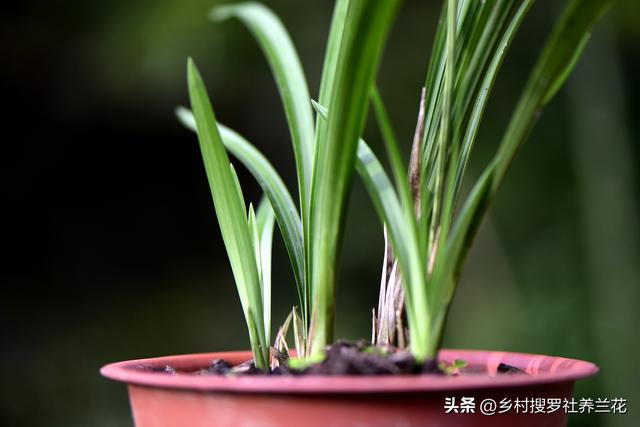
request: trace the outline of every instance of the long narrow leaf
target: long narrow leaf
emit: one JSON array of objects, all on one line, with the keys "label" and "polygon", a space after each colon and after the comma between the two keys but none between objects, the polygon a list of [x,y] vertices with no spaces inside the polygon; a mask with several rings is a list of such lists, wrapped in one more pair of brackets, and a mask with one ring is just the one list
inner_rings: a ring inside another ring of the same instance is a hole
[{"label": "long narrow leaf", "polygon": [[[333,13],[325,55],[320,85],[319,98],[321,103],[328,104],[333,86],[337,63],[344,32],[345,23],[350,3],[350,0],[336,0]],[[310,204],[304,217],[305,219],[303,225],[305,261],[307,267],[305,280],[307,285],[306,290],[307,294],[305,299],[308,300],[307,308],[309,311],[313,310],[310,285],[311,281],[311,246],[312,238],[310,230]],[[316,126],[314,152],[314,160],[320,141],[326,140],[326,121],[320,120],[316,120]],[[305,328],[307,328],[310,322],[306,311],[302,308],[302,315]]]},{"label": "long narrow leaf", "polygon": [[391,124],[391,121],[385,107],[382,97],[375,83],[371,86],[371,99],[377,123],[381,133],[390,162],[395,182],[396,182],[397,190],[400,195],[403,205],[408,208],[412,216],[414,211],[413,202],[407,182],[407,169],[402,159],[402,155],[397,138]]},{"label": "long narrow leaf", "polygon": [[268,368],[268,346],[263,328],[263,313],[258,272],[255,260],[251,235],[246,219],[243,201],[233,173],[229,166],[229,160],[216,124],[216,119],[201,76],[192,60],[189,59],[187,69],[189,92],[202,154],[213,198],[216,213],[240,297],[249,330],[256,366],[262,369]]},{"label": "long narrow leaf", "polygon": [[461,158],[457,168],[454,186],[454,197],[458,195],[462,184],[462,180],[467,166],[468,161],[490,93],[504,58],[519,27],[531,6],[534,0],[522,0],[501,38],[497,43],[497,47],[494,51],[493,56],[481,82],[480,86],[476,92],[476,97],[471,110],[461,143]]},{"label": "long narrow leaf", "polygon": [[[247,218],[247,222],[252,241],[254,252],[254,257],[256,264],[258,274],[260,289],[261,300],[264,308],[264,290],[262,277],[261,273],[262,269],[261,255],[260,250],[260,237],[259,232],[257,227],[255,211],[251,202],[249,206]],[[266,317],[263,312],[263,327],[264,325],[264,320]],[[266,338],[266,327],[264,327],[265,333]]]},{"label": "long narrow leaf", "polygon": [[[284,183],[276,171],[263,154],[236,132],[221,124],[217,124],[224,144],[227,149],[232,154],[250,171],[268,198],[273,208],[292,266],[300,304],[304,303],[305,288],[304,255],[302,236],[302,226],[293,200]],[[183,107],[177,107],[176,114],[183,125],[189,129],[195,131],[195,121],[191,112]]]},{"label": "long narrow leaf", "polygon": [[264,318],[266,342],[270,344],[271,328],[271,308],[272,282],[271,278],[272,262],[272,250],[273,234],[275,222],[275,215],[268,198],[263,197],[258,207],[256,215],[256,223],[259,240],[260,272],[262,287]]},{"label": "long narrow leaf", "polygon": [[[425,259],[418,240],[412,239],[407,250],[403,249],[399,251],[397,257],[400,263],[402,275],[405,279],[402,283],[406,291],[406,306],[410,327],[412,351],[420,360],[427,356],[427,346],[428,328],[423,326],[424,320],[430,318],[427,302],[428,298],[424,278],[424,267],[418,260]],[[395,230],[391,234],[394,251],[397,251],[398,244],[407,246],[406,239],[410,236],[418,236],[417,219],[406,168],[401,158],[400,150],[381,96],[374,83],[371,92],[371,96],[377,121],[381,130],[392,168],[397,189],[400,196],[404,216],[403,225],[404,236],[400,238]],[[395,304],[389,304],[393,320],[395,320]],[[416,274],[412,275],[411,268],[416,268]],[[417,274],[419,268],[422,273],[419,278]],[[413,247],[411,243],[417,244]],[[370,188],[371,184],[366,187]]]},{"label": "long narrow leaf", "polygon": [[[410,290],[406,293],[408,302],[413,297],[422,304],[407,304],[407,313],[409,324],[414,326],[409,329],[416,357],[422,359],[428,355],[424,352],[429,339],[429,328],[416,326],[421,322],[430,322],[430,316],[426,292],[424,259],[420,254],[420,248],[417,234],[407,219],[406,212],[403,207],[392,184],[381,163],[364,140],[360,139],[358,143],[357,156],[355,167],[367,190],[381,223],[385,224],[400,266],[403,282]],[[321,118],[326,120],[328,114],[326,108],[312,100],[314,107]]]},{"label": "long narrow leaf", "polygon": [[368,92],[377,70],[383,46],[398,4],[398,0],[381,1],[355,1],[350,4],[345,23],[345,28],[336,67],[336,74],[331,90],[326,139],[318,142],[312,183],[310,211],[310,234],[313,238],[310,251],[311,287],[314,302],[311,329],[311,357],[322,353],[326,344],[333,339],[336,271],[342,238],[345,205],[351,178],[358,140],[363,127],[368,107]]},{"label": "long narrow leaf", "polygon": [[309,103],[310,98],[307,84],[302,67],[294,46],[284,26],[277,16],[270,9],[259,3],[249,2],[243,3],[217,6],[212,9],[210,17],[215,20],[222,20],[234,17],[240,20],[252,33],[263,51],[275,78],[285,111],[293,144],[297,168],[301,211],[306,212],[304,208],[308,202],[307,198],[311,179],[314,132],[313,116]]},{"label": "long narrow leaf", "polygon": [[[334,84],[334,80],[336,73],[336,68],[341,45],[344,33],[345,23],[350,4],[350,0],[337,0],[335,4],[332,19],[325,55],[320,85],[318,100],[321,105],[328,105]],[[316,123],[316,133],[315,137],[316,147],[319,141],[324,141],[326,136],[326,121],[319,119]]]},{"label": "long narrow leaf", "polygon": [[613,0],[571,0],[550,35],[522,94],[494,159],[486,169],[481,178],[475,185],[458,218],[447,246],[445,255],[441,258],[432,284],[435,296],[432,303],[438,310],[433,319],[434,338],[431,343],[431,347],[436,347],[440,340],[443,324],[455,286],[457,276],[481,221],[498,189],[518,148],[526,139],[540,115],[542,108],[565,79],[569,68],[577,63],[576,52],[581,52],[584,47],[585,36],[610,5]]},{"label": "long narrow leaf", "polygon": [[567,6],[546,43],[525,88],[510,122],[497,154],[496,176],[493,182],[492,192],[496,191],[502,180],[518,148],[527,137],[540,115],[540,111],[566,78],[569,70],[577,63],[578,56],[584,49],[585,38],[596,21],[602,16],[614,0],[571,0]]}]

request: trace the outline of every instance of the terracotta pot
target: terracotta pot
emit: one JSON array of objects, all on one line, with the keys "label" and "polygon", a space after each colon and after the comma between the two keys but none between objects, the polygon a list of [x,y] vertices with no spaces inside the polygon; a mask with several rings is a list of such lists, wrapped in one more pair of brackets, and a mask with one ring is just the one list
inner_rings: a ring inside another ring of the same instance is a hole
[{"label": "terracotta pot", "polygon": [[[275,377],[257,376],[233,377],[201,376],[145,371],[141,367],[161,368],[169,364],[179,370],[193,371],[207,367],[212,359],[222,358],[236,364],[250,359],[250,352],[230,352],[174,356],[113,363],[102,368],[101,373],[105,377],[128,384],[131,408],[136,427],[287,427],[342,427],[487,426],[553,427],[567,425],[567,415],[563,406],[551,413],[531,413],[542,408],[547,412],[555,407],[556,399],[571,399],[573,386],[576,380],[594,375],[599,370],[594,364],[573,359],[514,353],[459,350],[441,350],[439,359],[446,362],[462,359],[481,372],[452,377],[431,375],[370,377],[355,376],[345,377]],[[495,374],[500,362],[525,370],[528,374]],[[520,406],[516,412],[516,399],[535,403]],[[503,400],[502,411],[510,400],[512,409],[498,415]],[[473,407],[474,413],[462,413],[462,407]],[[460,406],[464,398],[474,403]],[[492,402],[498,407],[491,411]]]}]

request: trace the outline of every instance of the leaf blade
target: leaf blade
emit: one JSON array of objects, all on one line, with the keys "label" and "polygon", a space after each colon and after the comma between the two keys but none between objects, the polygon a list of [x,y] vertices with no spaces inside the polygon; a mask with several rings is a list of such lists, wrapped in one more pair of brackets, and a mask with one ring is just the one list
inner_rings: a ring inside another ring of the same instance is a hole
[{"label": "leaf blade", "polygon": [[262,327],[256,327],[263,323],[262,303],[258,273],[253,254],[253,246],[250,231],[247,224],[245,207],[239,186],[233,173],[217,127],[214,113],[202,78],[193,61],[189,59],[187,68],[189,95],[194,113],[198,137],[216,213],[242,305],[249,332],[251,344],[256,366],[264,370],[268,365],[268,348]]},{"label": "leaf blade", "polygon": [[[408,302],[412,298],[417,300],[418,304],[406,304],[407,314],[410,324],[417,325],[419,321],[430,318],[427,296],[423,293],[426,288],[424,272],[427,269],[421,256],[419,241],[412,222],[399,199],[392,183],[379,160],[364,140],[359,139],[355,167],[372,201],[377,214],[382,224],[384,224],[393,245],[396,257],[400,266],[404,286],[408,289],[406,296]],[[414,327],[410,329],[411,339],[414,343],[413,348],[418,359],[422,359],[427,356],[425,352],[428,341],[429,328]],[[327,109],[316,102],[312,101],[314,107],[322,119],[326,119],[328,115]],[[409,212],[410,216],[412,212],[411,206]],[[404,185],[409,185],[405,180]]]},{"label": "leaf blade", "polygon": [[270,344],[271,328],[271,314],[272,282],[271,278],[272,266],[272,246],[275,221],[275,215],[267,197],[262,197],[256,213],[256,223],[259,240],[260,273],[261,275],[263,295],[263,304],[266,342]]},{"label": "leaf blade", "polygon": [[434,349],[439,345],[443,327],[455,286],[455,278],[459,273],[472,241],[477,233],[479,226],[507,171],[518,149],[527,138],[540,115],[541,109],[567,78],[567,63],[570,70],[577,60],[576,53],[583,51],[586,35],[614,0],[570,0],[548,38],[516,106],[494,158],[474,186],[457,219],[446,248],[446,254],[439,263],[432,285],[436,288],[437,295],[433,303],[438,308],[433,320],[434,339],[431,344]]},{"label": "leaf blade", "polygon": [[[272,207],[287,250],[292,267],[297,289],[300,305],[305,304],[305,279],[304,254],[301,221],[294,202],[284,183],[274,168],[261,152],[239,134],[226,126],[218,124],[223,143],[229,152],[241,162],[250,172],[256,180],[269,200]],[[177,117],[186,128],[195,131],[195,123],[192,113],[184,107],[177,107],[176,112]]]},{"label": "leaf blade", "polygon": [[334,328],[336,266],[340,249],[346,198],[349,188],[359,138],[365,119],[368,106],[368,92],[378,67],[383,45],[400,1],[390,0],[383,2],[356,1],[350,4],[345,23],[345,30],[338,55],[335,78],[330,91],[329,112],[327,123],[326,138],[317,144],[311,192],[309,235],[314,237],[309,252],[311,287],[314,302],[310,335],[311,341],[310,357],[314,357],[322,353],[327,342],[332,341]]},{"label": "leaf blade", "polygon": [[260,3],[249,2],[243,3],[216,6],[211,11],[210,15],[213,20],[219,21],[233,17],[241,21],[254,36],[265,56],[274,75],[289,127],[297,167],[301,210],[305,212],[311,179],[314,137],[314,123],[311,109],[309,103],[309,92],[303,69],[293,43],[282,22],[270,9]]}]

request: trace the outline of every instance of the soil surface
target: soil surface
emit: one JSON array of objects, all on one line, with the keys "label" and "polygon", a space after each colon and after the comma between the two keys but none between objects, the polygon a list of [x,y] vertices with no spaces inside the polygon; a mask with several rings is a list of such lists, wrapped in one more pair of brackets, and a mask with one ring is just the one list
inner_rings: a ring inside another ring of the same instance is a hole
[{"label": "soil surface", "polygon": [[423,363],[418,363],[409,352],[391,347],[386,348],[372,347],[370,343],[363,341],[355,342],[339,341],[325,349],[326,356],[323,361],[300,370],[290,368],[285,362],[280,368],[276,368],[273,373],[283,375],[394,375],[427,373],[434,374],[442,374],[434,358]]},{"label": "soil surface", "polygon": [[[446,375],[435,359],[428,360],[424,363],[418,363],[408,351],[392,347],[373,347],[369,342],[363,341],[354,342],[344,341],[339,341],[326,348],[326,356],[323,361],[306,367],[291,367],[288,363],[289,359],[287,355],[279,353],[274,356],[280,361],[278,368],[270,369],[268,373],[256,368],[252,360],[248,361],[236,366],[222,359],[213,359],[209,367],[196,371],[186,372],[178,371],[170,366],[158,367],[140,366],[139,369],[170,374],[179,373],[197,375],[272,375],[276,376],[333,375],[408,375],[423,374]],[[496,370],[501,374],[527,374],[515,367],[501,363]],[[453,375],[466,374],[479,374],[485,372],[476,367],[471,366],[458,369]]]}]

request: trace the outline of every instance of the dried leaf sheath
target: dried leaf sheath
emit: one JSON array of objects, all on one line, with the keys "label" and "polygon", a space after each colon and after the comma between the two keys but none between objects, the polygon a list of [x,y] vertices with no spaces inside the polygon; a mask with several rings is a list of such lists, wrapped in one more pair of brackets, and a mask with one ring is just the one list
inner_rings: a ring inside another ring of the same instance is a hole
[{"label": "dried leaf sheath", "polygon": [[[391,345],[403,348],[406,344],[404,337],[404,327],[402,323],[405,293],[404,287],[387,233],[386,225],[384,231],[385,246],[378,307],[378,316],[375,322],[375,329],[373,333],[375,344],[384,346]],[[421,192],[420,188],[421,158],[422,154],[420,149],[424,131],[425,99],[425,87],[421,91],[418,115],[412,146],[408,175],[408,180],[417,220],[420,216],[420,204]]]}]

